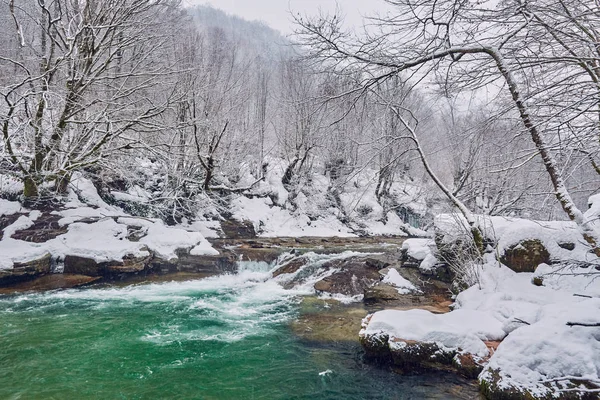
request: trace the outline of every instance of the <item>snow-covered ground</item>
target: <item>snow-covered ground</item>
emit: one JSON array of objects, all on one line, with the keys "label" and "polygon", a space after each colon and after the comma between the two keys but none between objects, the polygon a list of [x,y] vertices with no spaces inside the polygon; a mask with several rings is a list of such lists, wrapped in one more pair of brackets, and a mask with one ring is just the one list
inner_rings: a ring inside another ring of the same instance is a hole
[{"label": "snow-covered ground", "polygon": [[[0,269],[12,269],[14,262],[28,262],[50,254],[55,258],[63,259],[67,255],[79,256],[93,259],[98,262],[113,261],[121,261],[124,256],[145,257],[151,252],[166,260],[177,258],[176,249],[188,249],[192,255],[214,255],[218,253],[203,236],[200,232],[193,232],[166,226],[161,220],[132,217],[115,207],[108,205],[101,199],[92,183],[81,175],[76,174],[64,210],[52,212],[60,217],[59,224],[68,226],[67,232],[43,243],[37,243],[14,239],[12,235],[16,232],[33,226],[36,219],[40,217],[40,211],[24,209],[19,203],[0,199],[0,216],[21,213],[17,220],[3,230],[3,237],[0,241]],[[127,240],[128,228],[135,228],[143,237],[137,242]],[[75,222],[92,217],[93,222]]]},{"label": "snow-covered ground", "polygon": [[[539,398],[575,392],[595,395],[600,393],[600,262],[589,250],[574,222],[543,222],[501,217],[478,217],[485,236],[492,242],[476,272],[479,282],[456,296],[454,311],[443,315],[435,315],[425,311],[408,311],[388,310],[375,313],[365,319],[362,337],[386,338],[390,350],[409,340],[436,344],[439,348],[474,355],[485,367],[479,378],[483,385],[496,391],[524,393]],[[539,264],[533,273],[515,272],[498,261],[504,253],[525,240],[537,240],[547,249],[553,264]],[[435,220],[437,239],[447,244],[465,234],[464,220],[455,215],[440,215]],[[426,239],[409,239],[402,246],[407,255],[422,263],[436,251],[434,241]],[[495,352],[490,352],[484,341],[504,339]]]},{"label": "snow-covered ground", "polygon": [[[385,210],[375,196],[375,189],[377,185],[377,171],[366,168],[344,179],[339,179],[334,182],[321,172],[313,172],[307,177],[302,178],[304,183],[295,185],[293,189],[287,188],[281,182],[288,163],[282,159],[271,157],[265,179],[254,186],[243,195],[233,195],[228,210],[234,219],[251,221],[257,233],[264,237],[287,236],[329,236],[350,237],[359,234],[405,236],[409,234],[417,236],[428,234],[402,220],[395,210]],[[424,215],[427,211],[421,188],[408,178],[399,178],[390,188],[389,193],[396,203],[415,215]],[[248,172],[235,186],[240,187],[250,187],[257,179]],[[196,226],[213,222],[204,216],[206,210],[200,210]],[[332,195],[334,186],[340,200],[335,200]]]}]

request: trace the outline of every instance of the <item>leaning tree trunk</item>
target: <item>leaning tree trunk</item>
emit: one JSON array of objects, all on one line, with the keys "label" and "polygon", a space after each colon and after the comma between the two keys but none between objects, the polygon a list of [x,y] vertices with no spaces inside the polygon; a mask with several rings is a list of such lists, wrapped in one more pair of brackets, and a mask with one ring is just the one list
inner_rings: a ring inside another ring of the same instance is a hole
[{"label": "leaning tree trunk", "polygon": [[494,60],[498,69],[504,78],[507,84],[514,102],[519,112],[521,120],[528,131],[542,159],[545,168],[550,177],[556,196],[561,206],[570,219],[578,225],[582,232],[583,237],[590,246],[595,254],[600,258],[600,239],[597,232],[593,228],[590,223],[585,217],[583,212],[577,207],[566,187],[565,183],[560,174],[558,165],[543,137],[533,122],[528,108],[521,95],[517,81],[514,78],[507,64],[498,50],[486,47],[485,52],[491,56]]}]

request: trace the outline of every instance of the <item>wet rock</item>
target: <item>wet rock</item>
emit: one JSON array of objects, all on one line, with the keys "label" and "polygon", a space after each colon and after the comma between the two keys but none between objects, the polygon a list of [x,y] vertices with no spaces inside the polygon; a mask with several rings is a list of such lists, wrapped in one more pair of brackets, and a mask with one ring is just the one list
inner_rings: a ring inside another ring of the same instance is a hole
[{"label": "wet rock", "polygon": [[290,326],[293,332],[299,337],[305,340],[316,342],[346,342],[357,343],[358,338],[356,333],[360,330],[361,322],[367,311],[361,303],[341,304],[334,300],[325,300],[310,296],[302,299],[300,315],[297,319],[291,321]]},{"label": "wet rock", "polygon": [[4,285],[16,282],[27,280],[50,273],[51,271],[51,255],[48,253],[41,257],[27,262],[15,262],[12,269],[0,270],[0,284]]},{"label": "wet rock", "polygon": [[276,277],[283,274],[289,274],[297,272],[299,269],[308,263],[308,259],[305,257],[298,257],[294,258],[273,272],[272,277]]},{"label": "wet rock", "polygon": [[389,268],[391,264],[385,261],[377,259],[371,258],[369,258],[365,260],[366,267],[373,268],[373,269],[380,270]]},{"label": "wet rock", "polygon": [[121,262],[112,262],[108,263],[102,271],[103,275],[110,274],[108,275],[117,274],[128,274],[137,273],[145,270],[149,267],[152,256],[140,257],[136,257],[132,255],[126,255]]},{"label": "wet rock", "polygon": [[252,247],[240,246],[230,250],[237,256],[239,261],[248,261],[265,262],[270,263],[274,261],[278,258],[282,251],[282,250],[277,248],[263,247]]},{"label": "wet rock", "polygon": [[348,296],[354,296],[364,294],[365,289],[371,286],[380,280],[380,276],[378,272],[378,267],[371,266],[363,259],[350,258],[352,259],[338,260],[331,261],[323,265],[323,269],[337,269],[341,270],[317,282],[314,287],[317,292],[325,292],[333,294],[340,294]]},{"label": "wet rock", "polygon": [[501,257],[501,262],[516,272],[534,272],[538,265],[543,263],[550,264],[550,255],[549,253],[541,241],[537,239],[529,239],[521,242],[506,249],[504,253]]},{"label": "wet rock", "polygon": [[446,349],[433,342],[426,342],[394,338],[390,340],[388,336],[384,334],[366,335],[360,338],[361,343],[369,358],[378,360],[379,362],[392,365],[396,371],[406,374],[419,373],[425,371],[436,371],[455,372],[466,378],[475,379],[483,369],[485,360],[478,359],[471,354],[462,352],[456,349]]},{"label": "wet rock", "polygon": [[385,303],[387,302],[399,300],[402,296],[394,286],[384,283],[379,282],[374,285],[369,287],[364,290],[364,300],[365,304]]},{"label": "wet rock", "polygon": [[221,228],[223,232],[227,238],[236,239],[249,239],[257,237],[254,226],[251,221],[246,220],[242,221],[232,219],[221,221]]},{"label": "wet rock", "polygon": [[30,281],[18,283],[4,288],[0,288],[0,294],[11,294],[32,291],[46,291],[50,290],[74,288],[88,285],[103,279],[100,277],[92,277],[83,275],[69,274],[49,274],[34,279]]},{"label": "wet rock", "polygon": [[418,372],[422,370],[434,369],[439,370],[446,370],[448,366],[452,365],[452,361],[457,352],[449,351],[439,347],[436,343],[430,342],[421,342],[412,340],[394,339],[389,345],[392,360],[395,366],[407,372]]},{"label": "wet rock", "polygon": [[237,257],[232,253],[226,253],[218,255],[192,255],[185,251],[179,251],[177,259],[171,260],[165,260],[158,257],[151,260],[151,270],[160,273],[186,272],[191,273],[205,273],[210,274],[229,273],[233,273],[237,271]]}]

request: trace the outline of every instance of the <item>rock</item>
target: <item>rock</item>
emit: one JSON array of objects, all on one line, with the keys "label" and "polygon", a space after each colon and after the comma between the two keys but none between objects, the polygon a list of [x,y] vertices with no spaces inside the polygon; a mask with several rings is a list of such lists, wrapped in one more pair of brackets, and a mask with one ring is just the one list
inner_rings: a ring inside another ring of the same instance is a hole
[{"label": "rock", "polygon": [[103,272],[103,268],[95,260],[90,258],[72,255],[66,255],[64,262],[64,273],[69,274],[74,274],[90,276],[102,276]]},{"label": "rock", "polygon": [[476,379],[483,370],[483,365],[477,361],[475,359],[472,354],[466,353],[458,353],[453,357],[452,364],[458,373],[466,378],[472,379]]},{"label": "rock", "polygon": [[377,259],[369,258],[365,260],[365,263],[367,267],[379,270],[385,269],[390,267],[391,264],[387,262]]},{"label": "rock", "polygon": [[2,240],[4,232],[3,232],[5,228],[13,224],[20,216],[24,215],[26,214],[20,213],[14,213],[16,214],[5,215],[1,215],[0,218],[0,240]]},{"label": "rock", "polygon": [[14,239],[28,242],[41,243],[48,241],[68,232],[68,225],[62,226],[57,222],[63,217],[59,215],[44,213],[36,219],[31,227],[15,232],[12,236]]},{"label": "rock", "polygon": [[364,294],[364,299],[365,304],[383,303],[391,301],[399,300],[402,296],[395,287],[388,284],[379,282],[374,285],[369,287],[365,289]]},{"label": "rock", "polygon": [[240,221],[229,219],[221,222],[221,228],[223,232],[227,238],[236,239],[247,239],[256,238],[256,232],[253,225],[251,221],[246,220]]},{"label": "rock", "polygon": [[5,285],[10,283],[23,281],[47,274],[51,273],[51,255],[47,252],[44,256],[27,262],[15,262],[12,269],[0,270],[0,284]]},{"label": "rock", "polygon": [[103,269],[103,274],[131,274],[140,272],[146,270],[149,266],[153,256],[140,257],[136,257],[132,255],[126,255],[121,262],[112,262],[107,265]]},{"label": "rock", "polygon": [[575,243],[569,242],[558,242],[558,246],[564,249],[569,251],[573,251],[575,248]]},{"label": "rock", "polygon": [[162,273],[183,272],[204,273],[209,274],[232,273],[237,272],[237,257],[232,253],[226,253],[219,255],[192,255],[187,251],[177,251],[178,258],[174,260],[164,260],[157,257],[152,259],[150,269],[156,272]]},{"label": "rock", "polygon": [[549,253],[541,241],[537,239],[529,239],[521,242],[506,249],[504,253],[501,257],[501,262],[516,272],[534,272],[538,265],[543,263],[550,264],[550,255]]},{"label": "rock", "polygon": [[380,281],[380,276],[378,272],[378,267],[369,266],[364,259],[351,258],[349,259],[331,261],[323,265],[323,268],[337,269],[341,270],[317,282],[313,287],[319,292],[325,292],[333,294],[340,294],[348,296],[354,296],[364,294],[365,289]]},{"label": "rock", "polygon": [[9,294],[20,293],[30,291],[42,291],[80,287],[85,286],[103,279],[100,277],[92,277],[83,275],[67,274],[49,274],[34,279],[30,281],[18,283],[4,288],[0,288],[0,294]]},{"label": "rock", "polygon": [[307,257],[298,257],[294,258],[273,272],[272,277],[276,277],[283,274],[289,274],[297,272],[300,268],[308,263]]},{"label": "rock", "polygon": [[[430,342],[422,342],[411,340],[395,339],[389,344],[392,360],[395,366],[407,372],[416,372],[431,369],[444,370],[451,365],[456,352],[454,351],[448,351],[439,347],[436,343]],[[437,366],[434,364],[439,364],[444,367]]]}]

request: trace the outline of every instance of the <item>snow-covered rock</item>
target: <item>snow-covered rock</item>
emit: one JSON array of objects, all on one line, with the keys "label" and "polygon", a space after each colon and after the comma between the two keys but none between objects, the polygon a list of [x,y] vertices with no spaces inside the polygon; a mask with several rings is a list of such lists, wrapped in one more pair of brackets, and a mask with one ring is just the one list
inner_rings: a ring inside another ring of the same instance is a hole
[{"label": "snow-covered rock", "polygon": [[383,283],[389,284],[395,287],[399,294],[405,294],[417,292],[420,292],[412,283],[400,275],[398,271],[391,267],[382,280]]}]

